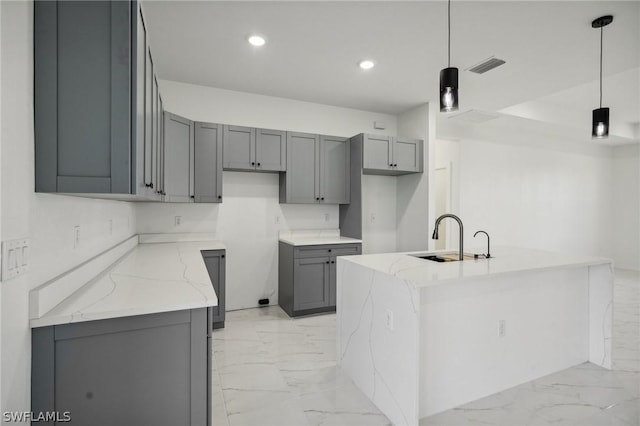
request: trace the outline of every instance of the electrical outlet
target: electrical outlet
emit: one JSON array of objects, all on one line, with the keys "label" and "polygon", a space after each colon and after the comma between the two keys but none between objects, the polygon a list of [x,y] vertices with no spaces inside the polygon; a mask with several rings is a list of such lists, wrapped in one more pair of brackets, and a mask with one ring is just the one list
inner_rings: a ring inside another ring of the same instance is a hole
[{"label": "electrical outlet", "polygon": [[73,248],[75,249],[79,247],[80,243],[80,227],[78,226],[74,226],[73,241]]},{"label": "electrical outlet", "polygon": [[505,337],[506,333],[506,320],[499,320],[499,337]]},{"label": "electrical outlet", "polygon": [[330,215],[329,213],[325,213],[324,218],[325,218],[325,222],[329,222],[330,220]]},{"label": "electrical outlet", "polygon": [[276,226],[278,224],[280,224],[280,217],[281,216],[277,215],[275,217],[275,222]]},{"label": "electrical outlet", "polygon": [[387,309],[386,312],[386,325],[389,330],[392,331],[394,330],[394,318],[393,311],[392,311],[389,309]]},{"label": "electrical outlet", "polygon": [[29,239],[17,239],[19,240],[14,240],[2,242],[2,257],[1,280],[5,281],[23,274],[28,270],[30,245]]},{"label": "electrical outlet", "polygon": [[376,215],[375,213],[371,213],[370,216],[370,221],[372,224],[376,222]]},{"label": "electrical outlet", "polygon": [[174,226],[177,227],[181,225],[182,221],[182,216],[175,216],[174,219]]}]

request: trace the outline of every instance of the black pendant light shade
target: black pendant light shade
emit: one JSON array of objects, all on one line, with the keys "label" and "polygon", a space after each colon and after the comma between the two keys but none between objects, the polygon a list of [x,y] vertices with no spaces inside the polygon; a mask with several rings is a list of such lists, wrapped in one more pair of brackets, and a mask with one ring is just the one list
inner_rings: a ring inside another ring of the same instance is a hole
[{"label": "black pendant light shade", "polygon": [[593,110],[592,115],[592,138],[604,138],[608,137],[609,131],[609,110],[608,106],[603,108],[598,108]]},{"label": "black pendant light shade", "polygon": [[450,65],[450,48],[451,44],[450,29],[450,24],[451,18],[450,7],[451,0],[448,0],[448,8],[447,12],[448,16],[448,67],[441,70],[440,73],[440,112],[450,112],[458,110],[458,68],[452,67]]},{"label": "black pendant light shade", "polygon": [[451,67],[440,70],[440,111],[445,112],[449,112],[458,110],[458,68]]},{"label": "black pendant light shade", "polygon": [[609,134],[609,107],[602,107],[602,73],[603,51],[603,27],[610,24],[613,20],[613,15],[607,15],[598,18],[592,21],[592,28],[599,28],[601,32],[600,43],[600,97],[599,108],[592,110],[592,138],[607,138]]}]

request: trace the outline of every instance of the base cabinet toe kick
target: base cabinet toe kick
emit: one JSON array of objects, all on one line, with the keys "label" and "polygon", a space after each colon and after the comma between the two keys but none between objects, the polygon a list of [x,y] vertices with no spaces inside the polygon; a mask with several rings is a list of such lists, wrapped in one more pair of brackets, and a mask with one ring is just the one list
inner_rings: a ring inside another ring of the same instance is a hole
[{"label": "base cabinet toe kick", "polygon": [[[212,369],[211,330],[211,308],[193,309],[41,327],[32,329],[32,411],[34,415],[56,413],[59,419],[70,419],[64,424],[87,425],[133,425],[142,426],[177,425],[202,426],[211,424],[211,373]],[[52,425],[60,423],[53,421],[33,421],[38,425]]]}]

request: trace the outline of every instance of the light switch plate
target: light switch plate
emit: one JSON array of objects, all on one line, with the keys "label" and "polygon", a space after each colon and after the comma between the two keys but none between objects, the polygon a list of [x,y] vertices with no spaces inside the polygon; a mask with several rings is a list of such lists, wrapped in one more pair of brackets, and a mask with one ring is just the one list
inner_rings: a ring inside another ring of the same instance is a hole
[{"label": "light switch plate", "polygon": [[1,261],[2,265],[1,272],[1,280],[6,281],[10,279],[23,274],[28,270],[30,245],[29,239],[21,239],[6,241],[2,242],[2,256]]}]

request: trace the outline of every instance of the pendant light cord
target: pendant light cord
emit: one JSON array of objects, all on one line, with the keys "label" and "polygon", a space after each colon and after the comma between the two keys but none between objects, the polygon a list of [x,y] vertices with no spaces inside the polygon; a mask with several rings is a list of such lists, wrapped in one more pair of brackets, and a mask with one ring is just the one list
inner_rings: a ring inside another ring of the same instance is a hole
[{"label": "pendant light cord", "polygon": [[601,31],[601,46],[600,53],[600,108],[602,108],[602,73],[603,53],[603,28],[602,26],[600,27]]},{"label": "pendant light cord", "polygon": [[451,34],[450,27],[451,15],[450,6],[451,0],[448,0],[448,67],[450,67],[450,62]]}]

